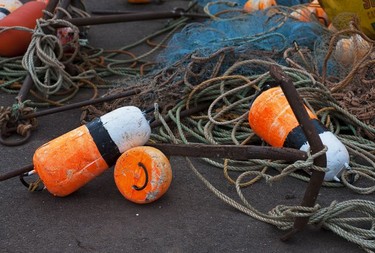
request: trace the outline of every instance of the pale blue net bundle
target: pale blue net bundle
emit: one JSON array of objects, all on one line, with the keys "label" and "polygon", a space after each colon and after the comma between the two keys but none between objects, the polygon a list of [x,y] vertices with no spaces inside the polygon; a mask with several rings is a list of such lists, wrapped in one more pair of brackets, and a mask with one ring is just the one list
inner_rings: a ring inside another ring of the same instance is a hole
[{"label": "pale blue net bundle", "polygon": [[312,23],[300,22],[290,18],[285,18],[280,15],[275,15],[271,18],[264,12],[261,11],[250,14],[243,14],[236,18],[230,19],[211,20],[201,23],[193,23],[188,25],[180,32],[173,36],[168,45],[167,49],[158,57],[158,61],[169,65],[178,61],[186,56],[194,53],[203,57],[208,56],[213,53],[224,47],[233,47],[236,53],[244,53],[250,50],[255,50],[271,52],[275,54],[281,53],[289,47],[293,46],[294,41],[303,47],[313,48],[316,41],[325,33],[325,29],[320,25],[316,23]]}]

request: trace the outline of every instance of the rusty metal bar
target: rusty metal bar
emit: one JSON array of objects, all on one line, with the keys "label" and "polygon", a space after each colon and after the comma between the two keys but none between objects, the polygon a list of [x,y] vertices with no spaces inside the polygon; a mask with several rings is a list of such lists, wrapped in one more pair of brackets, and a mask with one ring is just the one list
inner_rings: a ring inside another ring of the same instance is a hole
[{"label": "rusty metal bar", "polygon": [[[12,171],[9,172],[2,175],[0,175],[0,181],[4,181],[11,178],[22,174],[23,173],[30,171],[33,169],[33,165],[31,164],[19,169]],[[181,117],[182,118],[201,111],[209,107],[209,103],[205,103],[195,107],[188,110],[182,111],[180,115]],[[150,124],[151,128],[160,126],[161,124],[161,122],[159,121],[155,121]],[[167,122],[171,119],[169,117],[165,117],[165,121]],[[61,108],[52,108],[55,110]],[[25,171],[25,168],[29,168],[29,169]],[[41,116],[43,115],[38,115]]]},{"label": "rusty metal bar", "polygon": [[141,90],[139,89],[135,89],[130,91],[116,94],[98,98],[79,102],[49,109],[32,113],[26,115],[20,116],[20,119],[27,119],[34,118],[51,114],[65,111],[79,108],[85,106],[105,102],[116,99],[130,96],[138,94]]},{"label": "rusty metal bar", "polygon": [[[306,152],[289,148],[278,148],[266,146],[244,145],[218,145],[196,144],[171,144],[147,143],[146,145],[154,147],[158,149],[168,156],[180,156],[197,157],[220,158],[224,158],[240,160],[257,159],[261,159],[282,160],[292,162],[299,160],[306,160],[307,156]],[[33,169],[33,163],[22,168],[0,175],[0,181],[4,181],[13,177],[18,176]]]},{"label": "rusty metal bar", "polygon": [[0,176],[0,181],[4,181],[11,178],[18,176],[22,174],[30,171],[33,170],[34,166],[33,164],[29,164],[19,169],[8,172],[1,175]]},{"label": "rusty metal bar", "polygon": [[307,156],[306,152],[290,148],[278,148],[267,146],[245,145],[223,145],[193,144],[174,144],[148,143],[145,145],[154,147],[160,150],[166,155],[175,156],[201,157],[214,158],[225,158],[238,160],[259,159],[284,160],[290,162],[294,162],[298,160],[306,160]]},{"label": "rusty metal bar", "polygon": [[[270,75],[279,83],[306,137],[310,145],[312,155],[324,149],[323,144],[318,134],[309,117],[302,100],[294,86],[292,80],[282,71],[281,67],[273,64],[270,68]],[[313,170],[301,204],[303,206],[310,207],[314,206],[324,179],[325,172]],[[307,217],[297,217],[295,220],[293,229],[281,238],[284,242],[296,233],[300,231],[307,225],[309,218]],[[322,167],[326,167],[326,155],[321,155],[314,160],[314,165]]]},{"label": "rusty metal bar", "polygon": [[[170,11],[150,12],[128,13],[120,14],[106,15],[90,17],[77,18],[65,19],[74,25],[79,26],[98,25],[116,23],[124,22],[141,21],[149,20],[166,19],[170,19],[183,17],[196,18],[209,18],[209,16],[204,14],[187,13],[181,9],[180,9]],[[54,26],[59,28],[59,25]]]}]

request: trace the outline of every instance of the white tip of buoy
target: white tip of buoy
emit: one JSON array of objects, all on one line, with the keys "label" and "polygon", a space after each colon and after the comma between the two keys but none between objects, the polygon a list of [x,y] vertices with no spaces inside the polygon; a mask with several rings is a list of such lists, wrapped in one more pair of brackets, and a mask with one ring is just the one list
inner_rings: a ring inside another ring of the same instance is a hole
[{"label": "white tip of buoy", "polygon": [[112,111],[104,115],[100,118],[104,126],[108,132],[111,138],[115,143],[119,149],[120,153],[122,153],[127,150],[133,147],[140,146],[144,145],[148,140],[151,133],[151,129],[149,124],[142,111],[138,108],[134,106],[125,106]]},{"label": "white tip of buoy", "polygon": [[[348,151],[344,145],[333,133],[329,131],[324,132],[319,134],[320,139],[321,138],[322,142],[328,149],[326,153],[327,163],[327,168],[324,179],[326,181],[340,181],[338,178],[340,177],[344,169],[351,168],[348,166],[350,157]],[[308,144],[304,144],[299,150],[307,151],[309,147],[310,148]]]}]

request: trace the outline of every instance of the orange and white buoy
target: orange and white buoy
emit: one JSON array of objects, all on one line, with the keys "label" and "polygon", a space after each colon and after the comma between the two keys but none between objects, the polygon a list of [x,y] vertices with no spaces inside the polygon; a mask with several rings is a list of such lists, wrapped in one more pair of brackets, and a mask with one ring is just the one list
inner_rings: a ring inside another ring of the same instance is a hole
[{"label": "orange and white buoy", "polygon": [[128,150],[122,154],[116,163],[114,171],[114,178],[118,189],[125,198],[133,202],[140,204],[150,203],[160,198],[168,189],[171,183],[172,177],[172,170],[168,158],[159,150],[153,147],[145,146],[140,146]]},{"label": "orange and white buoy", "polygon": [[[250,109],[248,118],[250,126],[255,133],[271,146],[295,148],[307,152],[310,147],[302,129],[297,120],[286,98],[280,87],[276,87],[263,91],[253,102]],[[324,180],[329,181],[340,181],[339,177],[344,169],[349,169],[349,154],[346,148],[333,133],[326,129],[312,112],[306,107],[305,107],[317,131],[322,142],[328,149],[326,153],[327,161],[327,170],[325,174]]]},{"label": "orange and white buoy", "polygon": [[18,8],[22,6],[24,4],[18,0],[0,0],[0,20],[7,16]]},{"label": "orange and white buoy", "polygon": [[[43,2],[31,1],[26,3],[2,19],[0,21],[0,27],[12,27],[16,26],[25,27],[30,29],[34,29],[36,24],[36,20],[43,16],[43,11],[46,7],[46,4]],[[0,33],[0,56],[5,57],[12,57],[19,56],[25,53],[31,41],[32,33],[28,31],[11,29]]]},{"label": "orange and white buoy", "polygon": [[112,111],[89,123],[73,130],[45,144],[37,149],[33,158],[34,169],[43,182],[47,190],[52,194],[56,196],[67,196],[81,187],[113,165],[121,154],[131,148],[145,144],[149,138],[151,131],[149,124],[143,113],[139,108],[132,106],[125,106]]},{"label": "orange and white buoy", "polygon": [[328,16],[320,5],[318,1],[319,0],[315,0],[313,1],[307,5],[303,5],[299,7],[291,13],[291,16],[302,22],[309,22],[313,21],[312,16],[314,16],[319,19],[319,20],[323,25],[328,26],[330,21],[329,20]]},{"label": "orange and white buoy", "polygon": [[272,6],[276,6],[277,4],[275,0],[248,0],[243,7],[244,11],[249,13],[260,10],[264,10]]}]

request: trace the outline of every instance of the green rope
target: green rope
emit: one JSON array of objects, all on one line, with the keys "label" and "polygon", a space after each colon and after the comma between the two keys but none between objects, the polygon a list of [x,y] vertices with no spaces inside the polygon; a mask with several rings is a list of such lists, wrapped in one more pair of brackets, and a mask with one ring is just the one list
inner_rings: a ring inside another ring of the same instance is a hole
[{"label": "green rope", "polygon": [[[374,239],[375,235],[375,202],[360,199],[344,201],[340,203],[333,201],[330,206],[322,208],[318,205],[311,207],[278,205],[266,214],[259,211],[250,204],[245,197],[241,189],[241,182],[244,177],[255,176],[266,179],[267,183],[279,180],[288,175],[293,174],[295,170],[303,168],[324,169],[313,166],[314,157],[319,155],[327,150],[323,150],[311,156],[305,161],[298,161],[284,168],[281,164],[277,164],[272,162],[254,159],[247,161],[240,161],[247,165],[254,162],[262,165],[255,167],[253,166],[246,170],[238,177],[235,184],[237,192],[243,204],[236,201],[224,194],[210,183],[195,167],[189,158],[185,158],[189,166],[196,175],[208,188],[212,192],[223,201],[240,211],[258,220],[274,225],[283,230],[288,230],[293,228],[295,218],[300,217],[304,217],[309,218],[309,224],[321,227],[328,229],[349,241],[358,245],[366,251],[370,252],[375,249]],[[168,116],[177,124],[179,138],[175,135],[160,114],[156,105],[155,117],[162,122],[162,128],[168,133],[164,133],[164,137],[174,143],[189,143],[184,132],[180,118],[181,105],[169,111]],[[266,167],[279,167],[281,174],[272,176],[256,170]],[[370,225],[368,229],[356,226],[359,222],[364,222]],[[210,159],[205,158],[204,160],[221,168],[221,165]],[[373,191],[365,192],[363,188],[357,191],[366,195]],[[240,171],[237,167],[233,167],[229,166],[229,169]],[[350,185],[347,180],[342,180],[345,185]],[[345,217],[354,213],[358,214],[353,217]],[[175,114],[170,113],[175,110]],[[191,117],[189,122],[192,122]]]},{"label": "green rope", "polygon": [[[117,51],[124,51],[138,46],[150,39],[160,36],[164,36],[160,42],[154,47],[144,54],[131,59],[118,59],[119,53],[109,53],[105,50],[100,48],[93,48],[89,46],[83,46],[76,48],[73,54],[67,60],[61,45],[56,36],[51,35],[47,35],[43,32],[43,28],[51,24],[59,24],[73,29],[75,41],[71,42],[74,46],[78,38],[78,28],[66,21],[52,18],[47,20],[42,19],[38,20],[35,30],[28,29],[21,27],[10,27],[5,30],[14,29],[25,30],[33,34],[32,40],[28,49],[24,57],[16,57],[10,58],[0,57],[0,90],[8,93],[15,94],[19,91],[12,85],[25,79],[26,75],[30,74],[37,90],[42,94],[41,97],[47,97],[53,95],[57,95],[62,90],[74,88],[74,92],[63,98],[55,102],[56,104],[63,103],[73,98],[78,92],[77,82],[83,79],[99,79],[99,82],[95,82],[97,88],[109,88],[118,86],[118,84],[111,80],[115,77],[124,77],[139,76],[141,72],[140,67],[127,67],[132,63],[146,63],[145,59],[161,49],[162,45],[179,29],[185,25],[189,18],[183,17],[172,22],[163,28],[129,45],[122,47]],[[89,66],[87,70],[83,70],[80,74],[73,76],[66,72],[64,65],[74,60],[76,65],[81,66],[86,65],[87,61],[98,59],[103,58],[106,67],[93,66]],[[29,101],[28,105],[38,107],[49,106],[50,102],[38,102],[34,99]],[[36,57],[42,62],[42,66],[35,67],[34,63]]]}]

